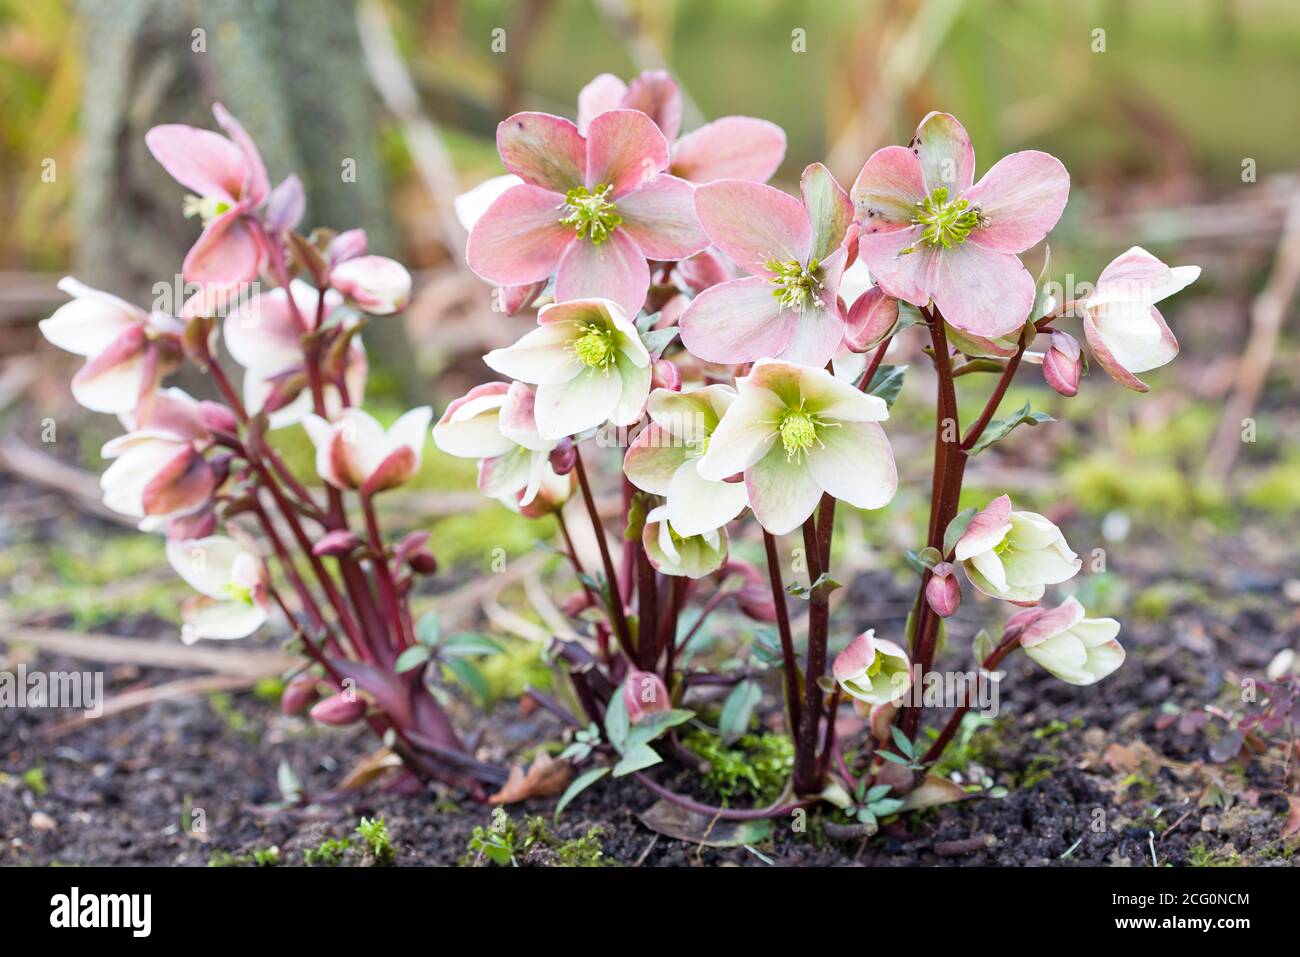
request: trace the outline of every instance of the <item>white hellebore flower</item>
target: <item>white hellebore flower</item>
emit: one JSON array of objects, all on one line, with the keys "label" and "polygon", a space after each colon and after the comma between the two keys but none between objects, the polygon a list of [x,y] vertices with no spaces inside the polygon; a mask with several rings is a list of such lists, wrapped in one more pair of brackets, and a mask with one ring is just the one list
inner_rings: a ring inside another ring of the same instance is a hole
[{"label": "white hellebore flower", "polygon": [[668,506],[658,506],[646,515],[642,538],[647,557],[654,568],[663,574],[698,579],[717,571],[727,559],[728,543],[725,528],[714,528],[695,535],[683,535],[671,524]]},{"label": "white hellebore flower", "polygon": [[1120,630],[1119,622],[1111,618],[1089,619],[1085,617],[1085,610],[1075,597],[1070,597],[1054,610],[1035,609],[1020,613],[1009,622],[1023,623],[1024,629],[1020,638],[1021,646],[1029,657],[1059,679],[1074,685],[1088,685],[1098,682],[1119,668],[1124,661],[1125,651],[1116,638]]},{"label": "white hellebore flower", "polygon": [[481,492],[515,509],[531,505],[541,489],[567,488],[570,479],[556,475],[550,464],[550,454],[558,442],[541,438],[534,421],[534,392],[524,383],[492,382],[475,387],[449,405],[433,429],[434,442],[441,451],[454,456],[479,460],[478,486]]},{"label": "white hellebore flower", "polygon": [[542,438],[557,440],[598,426],[607,420],[617,426],[633,424],[640,418],[650,391],[651,359],[635,328],[618,305],[607,299],[583,299],[551,304],[539,310],[538,327],[510,347],[492,351],[483,358],[488,366],[503,375],[537,385],[535,400],[536,423]]},{"label": "white hellebore flower", "polygon": [[684,536],[698,535],[725,525],[741,513],[748,503],[744,484],[705,479],[700,473],[698,466],[724,413],[736,398],[736,391],[727,385],[711,385],[686,393],[657,388],[650,396],[647,408],[652,422],[638,434],[625,456],[624,470],[630,482],[641,490],[666,497],[667,513],[675,531]]},{"label": "white hellebore flower", "polygon": [[878,397],[865,394],[823,370],[765,358],[755,363],[749,375],[737,380],[739,394],[724,413],[697,468],[704,479],[723,480],[743,471],[749,503],[759,523],[771,534],[783,534],[799,527],[812,513],[824,492],[859,508],[876,509],[890,502],[897,489],[897,474],[892,451],[879,422],[889,418],[886,403]]},{"label": "white hellebore flower", "polygon": [[374,418],[359,408],[351,407],[344,409],[332,424],[313,414],[305,417],[303,423],[316,449],[316,466],[319,475],[337,489],[358,489],[364,497],[401,485],[419,470],[432,412],[427,405],[404,413],[386,432]]},{"label": "white hellebore flower", "polygon": [[857,637],[835,658],[832,668],[834,678],[844,692],[854,698],[873,705],[899,704],[912,683],[910,661],[904,650],[891,641],[875,638],[873,630],[868,630]]},{"label": "white hellebore flower", "polygon": [[1200,266],[1169,267],[1141,247],[1134,246],[1111,262],[1100,275],[1094,292],[1080,304],[1085,337],[1099,364],[1118,382],[1135,391],[1146,392],[1149,387],[1137,378],[1135,374],[1164,366],[1178,354],[1178,342],[1154,304],[1190,285],[1200,274]]},{"label": "white hellebore flower", "polygon": [[1060,530],[1043,516],[1033,512],[1013,511],[1009,497],[1003,494],[976,514],[955,547],[954,559],[962,564],[971,583],[986,595],[1019,604],[1032,605],[1042,598],[1047,584],[1056,584],[1072,578],[1081,567],[1081,562],[1068,545]]},{"label": "white hellebore flower", "polygon": [[240,543],[226,536],[211,536],[206,538],[168,542],[166,550],[168,559],[174,570],[200,594],[189,599],[182,606],[182,641],[189,644],[201,638],[218,639],[242,638],[252,633],[266,620],[270,606],[257,557]]}]

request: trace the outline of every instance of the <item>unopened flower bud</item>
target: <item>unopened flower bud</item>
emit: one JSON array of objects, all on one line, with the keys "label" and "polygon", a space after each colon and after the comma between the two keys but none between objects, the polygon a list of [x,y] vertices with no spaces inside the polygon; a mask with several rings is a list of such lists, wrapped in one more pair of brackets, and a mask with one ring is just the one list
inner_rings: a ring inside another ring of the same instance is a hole
[{"label": "unopened flower bud", "polygon": [[672,391],[680,391],[682,381],[680,373],[675,364],[667,360],[661,359],[654,362],[652,368],[652,388],[660,388]]},{"label": "unopened flower bud", "polygon": [[753,620],[761,622],[774,623],[778,618],[770,587],[770,582],[766,575],[750,563],[738,560],[728,561],[725,572],[742,574],[745,583],[736,591],[736,599],[742,613]]},{"label": "unopened flower bud", "polygon": [[852,351],[860,353],[865,352],[878,345],[897,324],[899,313],[898,300],[888,296],[879,286],[872,286],[851,305],[845,330],[845,343]]},{"label": "unopened flower bud", "polygon": [[960,605],[962,595],[960,585],[955,573],[955,568],[951,562],[942,562],[933,567],[931,577],[926,587],[926,598],[930,608],[939,616],[945,618],[954,614]]},{"label": "unopened flower bud", "polygon": [[373,315],[389,315],[402,309],[409,302],[412,282],[410,274],[401,264],[385,257],[367,255],[347,260],[333,269],[330,274],[330,283],[358,308]]},{"label": "unopened flower bud", "polygon": [[397,546],[395,552],[395,558],[398,563],[405,562],[416,574],[429,575],[436,573],[438,565],[436,557],[427,545],[429,534],[426,530],[412,532],[405,536]]},{"label": "unopened flower bud", "polygon": [[662,680],[657,674],[631,669],[628,673],[623,686],[624,701],[631,721],[634,725],[649,714],[671,710],[671,703],[667,689]]},{"label": "unopened flower bud", "polygon": [[293,677],[287,684],[282,694],[281,705],[281,712],[286,715],[298,715],[318,698],[317,686],[318,682],[316,677],[308,673],[302,673]]},{"label": "unopened flower bud", "polygon": [[557,475],[567,475],[573,470],[576,460],[576,448],[570,437],[562,438],[550,454],[550,466]]},{"label": "unopened flower bud", "polygon": [[337,693],[320,701],[311,708],[310,716],[319,723],[335,726],[344,726],[356,723],[364,717],[366,710],[366,703],[353,693]]},{"label": "unopened flower bud", "polygon": [[1057,331],[1052,333],[1050,347],[1044,355],[1042,365],[1044,378],[1048,385],[1063,396],[1071,397],[1077,394],[1079,382],[1082,371],[1082,356],[1079,344],[1072,336],[1067,333]]},{"label": "unopened flower bud", "polygon": [[330,266],[334,267],[365,254],[367,247],[367,236],[364,229],[353,229],[339,233],[330,240],[326,253]]},{"label": "unopened flower bud", "polygon": [[361,545],[361,539],[354,533],[345,529],[341,529],[328,532],[317,541],[312,550],[317,557],[344,557],[349,555]]},{"label": "unopened flower bud", "polygon": [[168,541],[190,541],[205,538],[213,534],[217,523],[215,514],[210,504],[197,511],[181,516],[174,517],[168,520],[165,533]]}]

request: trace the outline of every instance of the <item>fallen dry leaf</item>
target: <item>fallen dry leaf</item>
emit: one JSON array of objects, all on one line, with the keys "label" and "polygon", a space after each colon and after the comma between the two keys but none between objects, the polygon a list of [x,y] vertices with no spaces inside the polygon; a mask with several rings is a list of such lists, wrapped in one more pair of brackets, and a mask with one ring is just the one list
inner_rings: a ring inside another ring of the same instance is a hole
[{"label": "fallen dry leaf", "polygon": [[573,771],[568,762],[555,760],[545,753],[540,752],[526,773],[518,764],[511,767],[506,782],[500,790],[489,798],[492,804],[515,803],[535,797],[549,797],[561,793],[567,786]]},{"label": "fallen dry leaf", "polygon": [[900,811],[913,811],[969,799],[971,795],[967,794],[963,789],[951,781],[937,775],[929,774],[921,785],[906,795]]},{"label": "fallen dry leaf", "polygon": [[1289,807],[1289,811],[1281,832],[1281,837],[1285,839],[1300,833],[1300,796],[1288,794],[1287,798]]}]

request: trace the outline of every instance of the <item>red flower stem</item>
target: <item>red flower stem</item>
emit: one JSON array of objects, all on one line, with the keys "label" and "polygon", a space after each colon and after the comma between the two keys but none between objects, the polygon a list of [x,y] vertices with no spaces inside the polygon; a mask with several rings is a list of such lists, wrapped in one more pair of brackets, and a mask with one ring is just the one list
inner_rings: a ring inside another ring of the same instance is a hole
[{"label": "red flower stem", "polygon": [[684,636],[675,643],[676,649],[684,648],[695,635],[708,617],[724,600],[735,593],[730,590],[719,589],[702,607],[699,616]]},{"label": "red flower stem", "polygon": [[686,600],[689,582],[685,577],[676,576],[671,579],[671,593],[669,614],[663,616],[658,641],[660,648],[666,649],[664,671],[665,685],[671,693],[673,689],[673,675],[678,647],[676,635],[681,610]]},{"label": "red flower stem", "polygon": [[634,549],[637,579],[638,639],[638,664],[643,671],[655,671],[658,661],[658,600],[656,574],[640,539],[625,544]]},{"label": "red flower stem", "polygon": [[818,760],[817,777],[819,781],[824,779],[827,773],[836,738],[835,722],[836,714],[841,698],[840,688],[836,687],[829,699],[826,715],[826,724],[821,752]]},{"label": "red flower stem", "polygon": [[[954,709],[947,722],[936,739],[925,753],[921,761],[922,764],[929,765],[939,758],[959,727],[962,719],[970,707],[968,703]],[[1021,630],[1017,629],[1003,637],[1002,642],[981,662],[981,668],[986,671],[992,671],[1018,644]]]},{"label": "red flower stem", "polygon": [[980,437],[1000,405],[1021,362],[1029,343],[1026,331],[1022,331],[1016,354],[1011,358],[1003,372],[993,392],[977,420],[971,427],[961,444],[962,450],[969,451]]},{"label": "red flower stem", "polygon": [[[253,510],[259,521],[286,576],[297,595],[310,624],[313,630],[327,634],[327,642],[333,646],[334,653],[342,655],[332,631],[327,626],[314,597],[303,581],[279,534],[269,516],[261,504],[254,499]],[[295,620],[290,616],[291,623]]]},{"label": "red flower stem", "polygon": [[404,619],[397,590],[391,574],[377,517],[371,495],[360,494],[370,546],[372,552],[371,565],[374,570],[381,597],[386,609],[389,632],[396,640],[396,647],[399,651],[413,644],[413,639],[408,635],[403,623]]},{"label": "red flower stem", "polygon": [[606,577],[606,589],[608,600],[608,610],[613,620],[620,645],[630,662],[637,660],[623,604],[622,595],[609,550],[605,530],[597,510],[579,447],[574,444],[574,467],[577,474],[584,503],[590,518],[599,549]]},{"label": "red flower stem", "polygon": [[866,392],[869,388],[871,381],[881,364],[894,335],[890,333],[885,339],[881,341],[868,365],[859,379],[857,386],[860,391]]},{"label": "red flower stem", "polygon": [[[818,682],[826,668],[829,615],[828,594],[824,587],[815,590],[810,597],[808,645],[806,659],[804,693],[799,730],[795,743],[794,786],[796,793],[804,794],[817,792],[820,779],[817,770],[817,740],[823,702],[823,692]],[[820,531],[811,514],[802,527],[810,588],[820,579],[824,572]],[[833,522],[833,499],[824,493],[822,500],[822,516]],[[824,507],[828,498],[832,503],[829,510]]]},{"label": "red flower stem", "polygon": [[797,748],[799,740],[801,709],[799,694],[798,669],[778,556],[774,537],[764,529],[763,534],[768,570],[781,646],[786,690],[786,702],[791,736]]}]

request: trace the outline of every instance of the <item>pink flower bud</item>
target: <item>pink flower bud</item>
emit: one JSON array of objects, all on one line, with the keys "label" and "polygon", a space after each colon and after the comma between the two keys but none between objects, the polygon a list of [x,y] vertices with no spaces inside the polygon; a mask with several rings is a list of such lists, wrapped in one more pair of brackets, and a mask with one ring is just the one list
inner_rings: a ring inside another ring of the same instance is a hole
[{"label": "pink flower bud", "polygon": [[430,534],[426,531],[414,531],[405,536],[395,549],[395,558],[398,563],[404,562],[417,574],[430,575],[436,573],[438,565],[436,557],[426,544]]},{"label": "pink flower bud", "polygon": [[218,403],[204,400],[198,403],[198,409],[199,417],[203,424],[209,431],[234,435],[238,434],[238,421],[233,411],[227,407]]},{"label": "pink flower bud", "polygon": [[216,527],[216,514],[209,505],[196,512],[168,519],[165,533],[168,541],[188,541],[205,538],[211,535]]},{"label": "pink flower bud", "polygon": [[557,475],[567,475],[573,470],[576,460],[576,449],[570,437],[564,437],[550,453],[550,465]]},{"label": "pink flower bud", "polygon": [[313,554],[319,557],[344,557],[349,555],[361,545],[361,539],[354,533],[345,529],[339,529],[327,533],[317,541],[312,550]]},{"label": "pink flower bud", "polygon": [[575,618],[588,609],[594,606],[595,602],[590,592],[584,589],[572,593],[564,600],[561,606],[562,612],[568,617]]},{"label": "pink flower bud", "polygon": [[944,562],[934,566],[931,577],[926,587],[926,599],[931,609],[939,616],[945,618],[954,614],[960,605],[962,595],[959,581],[955,575],[955,568],[952,563]]},{"label": "pink flower bud", "polygon": [[367,248],[367,237],[364,229],[351,229],[338,234],[329,243],[326,252],[330,266],[334,267],[348,261],[364,255]]},{"label": "pink flower bud", "polygon": [[667,689],[662,680],[656,673],[640,671],[633,667],[628,673],[623,685],[624,701],[631,721],[634,725],[649,714],[671,710],[671,702]]},{"label": "pink flower bud", "polygon": [[544,290],[547,284],[544,280],[543,281],[522,285],[498,287],[494,294],[496,305],[503,314],[510,316],[514,316],[531,306]]},{"label": "pink flower bud", "polygon": [[778,618],[770,587],[770,582],[766,574],[750,563],[738,560],[731,560],[726,566],[725,573],[738,573],[744,576],[745,582],[736,592],[736,599],[742,613],[753,620],[773,624]]},{"label": "pink flower bud", "polygon": [[335,726],[344,726],[356,723],[364,717],[366,710],[366,703],[354,693],[337,693],[318,702],[311,708],[310,716],[319,723]]},{"label": "pink flower bud", "polygon": [[358,308],[373,315],[389,315],[402,309],[409,302],[411,290],[411,276],[402,265],[391,259],[367,255],[345,261],[330,272],[330,283]]},{"label": "pink flower bud", "polygon": [[682,381],[680,373],[676,366],[670,361],[661,359],[654,362],[652,368],[652,388],[661,388],[673,391],[680,391]]},{"label": "pink flower bud", "polygon": [[286,715],[298,715],[319,698],[317,689],[318,681],[316,677],[307,673],[300,673],[290,680],[282,693],[281,708],[282,713]]},{"label": "pink flower bud", "polygon": [[897,323],[899,312],[898,300],[886,295],[880,287],[872,287],[860,296],[850,308],[845,331],[845,343],[853,352],[864,353],[879,344]]},{"label": "pink flower bud", "polygon": [[1052,333],[1050,347],[1044,356],[1042,366],[1044,378],[1048,385],[1063,396],[1071,397],[1077,394],[1079,381],[1082,371],[1082,359],[1080,347],[1077,341],[1067,333],[1057,331]]}]

